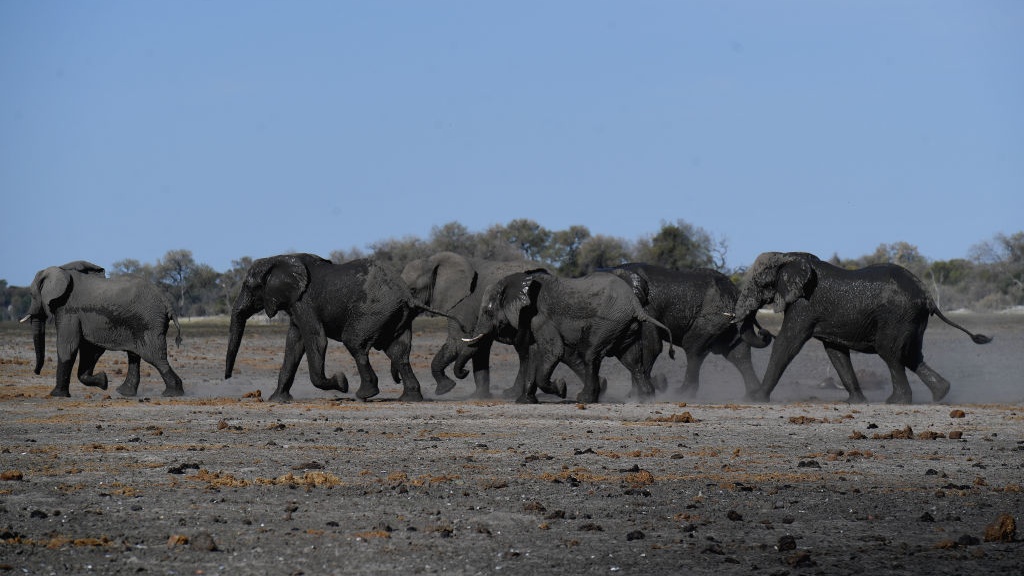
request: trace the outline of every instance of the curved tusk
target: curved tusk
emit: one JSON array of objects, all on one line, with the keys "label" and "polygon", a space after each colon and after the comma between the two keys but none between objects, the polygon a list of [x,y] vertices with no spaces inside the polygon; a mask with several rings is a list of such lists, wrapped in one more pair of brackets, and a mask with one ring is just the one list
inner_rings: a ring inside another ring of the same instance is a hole
[{"label": "curved tusk", "polygon": [[471,338],[462,338],[462,341],[468,343],[475,343],[479,341],[485,335],[481,334]]},{"label": "curved tusk", "polygon": [[726,316],[731,318],[735,318],[736,316],[737,315],[733,312],[723,312],[722,314]]},{"label": "curved tusk", "polygon": [[19,320],[19,323],[25,323],[25,322],[30,320],[31,318],[31,314],[29,314]]}]

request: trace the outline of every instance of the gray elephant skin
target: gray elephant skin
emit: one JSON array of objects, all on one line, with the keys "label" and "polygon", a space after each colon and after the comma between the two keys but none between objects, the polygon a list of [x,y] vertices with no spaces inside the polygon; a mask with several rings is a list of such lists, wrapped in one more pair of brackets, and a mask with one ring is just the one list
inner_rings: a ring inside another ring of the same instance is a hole
[{"label": "gray elephant skin", "polygon": [[[431,365],[431,372],[436,384],[435,394],[442,395],[448,393],[456,386],[456,382],[445,373],[447,367],[466,351],[468,346],[462,339],[467,336],[462,327],[475,327],[484,288],[511,274],[541,268],[540,264],[526,260],[506,261],[494,261],[466,257],[456,253],[446,251],[410,262],[403,270],[402,277],[409,287],[414,298],[428,306],[445,312],[451,316],[448,321],[446,341],[434,356]],[[489,361],[492,342],[486,341],[472,348],[471,360],[475,386],[474,398],[487,398],[491,397],[490,384]]]},{"label": "gray elephant skin", "polygon": [[231,378],[247,319],[260,310],[273,317],[280,311],[287,312],[290,324],[286,338],[284,359],[271,401],[291,401],[290,390],[302,357],[306,355],[312,384],[322,390],[348,391],[348,381],[344,374],[324,375],[327,339],[341,342],[355,359],[361,380],[356,396],[364,401],[379,394],[378,379],[369,362],[370,348],[383,351],[390,360],[392,379],[404,386],[399,401],[422,401],[420,386],[409,362],[412,321],[424,308],[413,300],[409,290],[397,271],[373,259],[358,259],[338,265],[313,254],[286,254],[256,260],[248,270],[231,312],[225,378]]},{"label": "gray elephant skin", "polygon": [[140,380],[140,360],[144,360],[158,370],[165,383],[164,396],[180,396],[184,394],[182,381],[168,363],[166,335],[171,321],[177,328],[176,344],[181,344],[181,330],[170,302],[156,286],[140,278],[130,277],[106,278],[104,268],[85,261],[76,261],[57,267],[49,267],[37,273],[30,287],[32,301],[29,312],[20,322],[31,321],[36,361],[34,372],[39,375],[44,363],[45,326],[48,319],[53,318],[56,332],[57,354],[56,384],[50,396],[68,397],[71,372],[77,356],[79,360],[77,376],[81,383],[105,390],[108,386],[107,374],[103,372],[93,373],[98,360],[106,350],[126,351],[128,358],[128,368],[125,380],[116,390],[124,396],[136,396]]},{"label": "gray elephant skin", "polygon": [[783,322],[774,342],[761,387],[748,396],[753,401],[768,401],[783,372],[808,339],[815,338],[822,342],[852,402],[866,402],[850,360],[850,350],[879,355],[890,369],[893,391],[887,403],[910,403],[913,395],[906,374],[907,367],[914,372],[931,391],[934,401],[940,401],[948,392],[951,384],[924,362],[922,350],[923,338],[929,317],[935,315],[948,324],[967,333],[977,345],[989,342],[992,338],[970,332],[943,315],[918,278],[904,268],[893,264],[880,264],[854,270],[843,269],[823,261],[811,254],[767,252],[760,254],[749,271],[736,305],[734,320],[740,322],[756,314],[761,307],[773,301],[776,311],[784,312]]},{"label": "gray elephant skin", "polygon": [[[739,290],[727,276],[715,270],[703,268],[686,270],[677,270],[646,263],[627,263],[608,270],[628,282],[649,315],[668,326],[675,339],[674,344],[685,351],[687,364],[681,391],[684,395],[692,397],[698,391],[701,366],[710,353],[722,355],[737,368],[743,379],[747,394],[761,387],[761,382],[754,371],[751,359],[751,347],[764,348],[771,342],[772,335],[758,326],[752,316],[740,324],[732,321]],[[642,364],[648,375],[662,349],[661,340],[664,333],[648,322],[643,328]]]},{"label": "gray elephant skin", "polygon": [[[482,298],[475,335],[466,342],[476,345],[507,330],[514,331],[515,346],[520,358],[520,366],[515,385],[520,403],[537,403],[536,390],[540,387],[551,391],[550,378],[558,362],[564,362],[583,381],[583,388],[577,397],[578,402],[597,403],[601,394],[600,369],[603,358],[614,355],[629,370],[634,387],[647,396],[653,395],[654,389],[637,358],[641,355],[635,348],[641,347],[641,327],[646,321],[669,333],[669,329],[646,313],[628,285],[615,275],[604,272],[596,272],[581,278],[567,279],[540,272],[513,274],[486,288]],[[466,361],[465,353],[457,362],[457,367]]]}]

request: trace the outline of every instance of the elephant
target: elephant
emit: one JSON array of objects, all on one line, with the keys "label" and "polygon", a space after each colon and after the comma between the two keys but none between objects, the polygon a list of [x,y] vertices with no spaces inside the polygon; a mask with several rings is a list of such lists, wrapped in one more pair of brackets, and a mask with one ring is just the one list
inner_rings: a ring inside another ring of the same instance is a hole
[{"label": "elephant", "polygon": [[[640,330],[643,323],[650,323],[667,332],[669,328],[646,313],[628,285],[616,276],[606,272],[595,272],[581,278],[565,279],[539,271],[512,274],[485,288],[473,336],[464,340],[475,347],[504,332],[512,331],[520,365],[515,386],[518,403],[537,403],[536,392],[538,387],[551,389],[550,378],[559,360],[570,367],[585,384],[576,401],[587,403],[597,403],[602,390],[599,372],[603,357],[616,356],[629,371],[635,388],[650,396],[655,391],[638,358],[640,354],[633,349],[641,346]],[[471,347],[457,359],[457,368],[464,365],[471,353]],[[669,333],[670,356],[674,354]]]},{"label": "elephant", "polygon": [[776,336],[761,387],[747,395],[750,400],[767,402],[785,369],[806,342],[812,337],[821,341],[852,403],[866,402],[850,360],[850,350],[879,355],[889,368],[893,387],[887,403],[910,403],[913,395],[904,370],[911,369],[930,390],[934,401],[940,401],[949,391],[950,383],[924,362],[922,350],[923,339],[929,316],[935,315],[948,324],[966,333],[978,344],[990,343],[991,337],[972,333],[943,315],[919,279],[903,267],[892,264],[879,264],[853,270],[844,269],[823,261],[811,254],[799,252],[766,252],[759,255],[747,275],[736,304],[734,322],[742,322],[754,316],[761,307],[772,301],[777,312],[784,312],[781,328]]},{"label": "elephant", "polygon": [[[468,346],[462,339],[466,335],[460,326],[475,326],[483,289],[510,274],[541,268],[538,263],[525,260],[509,261],[493,261],[466,257],[446,250],[408,263],[403,270],[402,277],[409,287],[414,298],[431,307],[444,311],[454,317],[448,321],[446,341],[431,361],[431,372],[436,382],[435,394],[441,395],[449,393],[457,383],[444,372]],[[491,342],[485,342],[475,347],[471,358],[475,385],[474,398],[487,398],[491,397],[490,386],[489,361]]]},{"label": "elephant", "polygon": [[[721,354],[739,370],[748,393],[760,387],[761,383],[754,370],[751,359],[751,347],[764,348],[771,342],[772,335],[758,325],[752,316],[740,325],[731,322],[739,290],[727,276],[715,270],[704,268],[688,270],[675,270],[648,263],[628,263],[607,270],[628,282],[647,313],[667,326],[676,339],[673,343],[685,351],[687,363],[685,376],[681,391],[688,396],[694,396],[698,389],[701,366],[709,353]],[[653,324],[645,324],[643,328],[643,356],[641,360],[648,375],[661,350],[661,335]]]},{"label": "elephant", "polygon": [[423,399],[419,383],[410,365],[411,323],[423,309],[445,315],[416,302],[397,271],[374,259],[358,259],[338,265],[313,254],[296,253],[279,255],[255,260],[249,269],[232,307],[224,379],[231,378],[247,319],[262,309],[271,319],[280,311],[288,312],[289,322],[283,363],[279,372],[277,386],[270,400],[285,402],[292,400],[290,392],[300,361],[306,354],[311,383],[320,390],[348,391],[348,381],[343,373],[326,378],[324,365],[328,338],[341,342],[355,359],[361,380],[356,397],[364,401],[379,394],[378,379],[368,360],[371,347],[385,352],[391,362],[391,375],[395,382],[404,384],[399,401],[419,401]]},{"label": "elephant", "polygon": [[180,396],[184,394],[183,382],[168,363],[166,337],[170,322],[174,322],[177,331],[176,344],[181,344],[181,329],[171,304],[159,288],[144,279],[133,277],[106,278],[104,268],[86,261],[75,261],[59,266],[49,267],[38,272],[30,287],[32,300],[28,314],[20,322],[31,322],[36,361],[34,371],[38,376],[44,363],[45,323],[52,317],[56,330],[57,352],[56,385],[49,395],[68,398],[71,372],[77,356],[79,360],[77,376],[81,383],[106,390],[108,383],[106,372],[92,373],[98,361],[106,350],[118,350],[127,352],[128,368],[125,380],[116,390],[123,396],[136,396],[140,380],[140,361],[144,360],[158,370],[166,385],[162,396]]}]

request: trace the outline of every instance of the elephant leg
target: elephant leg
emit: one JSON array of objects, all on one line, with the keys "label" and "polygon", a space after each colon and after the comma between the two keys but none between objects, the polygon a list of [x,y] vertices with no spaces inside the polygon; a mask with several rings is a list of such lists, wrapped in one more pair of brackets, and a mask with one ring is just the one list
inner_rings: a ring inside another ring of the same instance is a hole
[{"label": "elephant leg", "polygon": [[684,397],[689,398],[695,397],[699,388],[699,376],[702,365],[710,351],[704,348],[703,350],[686,350],[686,360],[687,364],[683,384],[680,389]]},{"label": "elephant leg", "polygon": [[457,383],[444,372],[457,358],[459,354],[458,345],[450,338],[445,341],[440,350],[435,355],[431,363],[431,373],[436,383],[435,394],[439,396],[446,394],[456,387]]},{"label": "elephant leg", "polygon": [[848,394],[847,402],[852,403],[864,403],[867,401],[862,391],[850,358],[850,352],[848,348],[831,345],[826,343],[824,344],[827,354]]},{"label": "elephant leg", "polygon": [[490,386],[490,373],[489,362],[492,342],[488,341],[479,345],[472,358],[473,374],[475,386],[475,390],[472,397],[479,399],[487,399],[491,397]]},{"label": "elephant leg", "polygon": [[105,372],[94,373],[95,366],[106,349],[86,341],[82,341],[80,348],[79,361],[77,376],[78,380],[83,384],[87,386],[95,387],[105,390],[108,388],[108,380]]},{"label": "elephant leg", "polygon": [[757,390],[761,385],[761,381],[756,374],[752,362],[751,346],[745,342],[740,342],[725,354],[725,358],[737,368],[741,374],[744,382],[746,393],[749,394]]},{"label": "elephant leg", "polygon": [[409,359],[411,348],[411,330],[406,330],[388,346],[385,353],[391,361],[393,373],[397,371],[401,378],[403,386],[403,392],[399,398],[399,401],[407,402],[422,401],[423,398],[419,382],[412,369]]},{"label": "elephant leg", "polygon": [[629,347],[616,357],[620,362],[630,373],[632,386],[631,393],[635,391],[642,400],[649,399],[654,396],[655,390],[650,373],[650,366],[645,365],[644,358],[640,345],[635,345]]},{"label": "elephant leg", "polygon": [[362,400],[366,400],[379,394],[378,379],[370,363],[367,349],[363,348],[349,350],[355,360],[360,377],[360,386],[356,392],[356,397]]},{"label": "elephant leg", "polygon": [[293,383],[300,363],[305,351],[304,344],[298,327],[293,324],[289,328],[286,339],[283,363],[279,371],[277,387],[270,398],[271,401],[288,402],[292,400],[290,389]]},{"label": "elephant leg", "polygon": [[325,369],[327,342],[327,338],[322,326],[317,323],[304,329],[296,328],[303,342],[311,384],[318,389],[326,391],[336,391],[344,393],[348,391],[348,382],[344,374],[336,374],[329,378],[326,376]]},{"label": "elephant leg", "polygon": [[946,395],[950,388],[950,383],[922,360],[914,371],[922,381],[931,391],[933,395],[933,401],[937,402],[942,400]]},{"label": "elephant leg", "polygon": [[531,352],[532,346],[516,346],[516,349],[519,361],[516,377],[512,386],[503,392],[504,397],[510,399],[519,399],[525,395],[527,387],[532,380],[535,368],[536,359],[531,360]]},{"label": "elephant leg", "polygon": [[69,329],[64,323],[57,324],[57,350],[56,383],[49,396],[60,397],[70,397],[69,386],[73,367],[78,355],[79,348],[78,329],[77,322]]},{"label": "elephant leg", "polygon": [[778,383],[784,371],[796,356],[813,333],[813,325],[796,322],[787,322],[788,318],[784,318],[780,331],[774,342],[769,360],[761,386],[752,393],[747,394],[748,400],[756,402],[768,402],[771,394]]},{"label": "elephant leg", "polygon": [[521,369],[524,374],[524,387],[521,395],[516,399],[516,403],[530,403],[535,404],[539,402],[535,395],[538,388],[538,382],[549,382],[558,362],[557,357],[541,351],[537,346],[531,346],[531,352],[526,359],[526,367],[522,365],[523,361],[521,357]]},{"label": "elephant leg", "polygon": [[131,351],[127,352],[128,366],[125,379],[121,385],[117,388],[117,392],[123,396],[130,397],[136,396],[140,379],[140,373],[141,357],[137,354]]},{"label": "elephant leg", "polygon": [[598,403],[601,393],[601,381],[599,373],[601,362],[601,358],[589,358],[584,361],[585,373],[583,390],[577,396],[577,401],[584,403]]},{"label": "elephant leg", "polygon": [[160,334],[153,342],[148,345],[141,355],[142,359],[153,366],[159,373],[164,381],[165,387],[162,396],[167,397],[177,397],[185,394],[181,378],[175,372],[171,367],[167,358],[167,346],[165,334]]},{"label": "elephant leg", "polygon": [[887,398],[886,403],[893,404],[910,404],[912,401],[912,393],[906,373],[905,367],[901,360],[892,357],[882,356],[889,369],[893,387],[893,393]]}]

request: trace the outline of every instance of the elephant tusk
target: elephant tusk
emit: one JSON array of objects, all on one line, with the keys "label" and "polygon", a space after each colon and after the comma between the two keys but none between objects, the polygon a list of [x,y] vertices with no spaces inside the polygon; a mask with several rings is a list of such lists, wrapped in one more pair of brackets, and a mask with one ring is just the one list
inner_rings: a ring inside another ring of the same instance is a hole
[{"label": "elephant tusk", "polygon": [[31,314],[29,314],[19,320],[19,323],[24,323],[30,320],[31,318]]},{"label": "elephant tusk", "polygon": [[736,318],[736,314],[732,312],[723,312],[722,314],[725,316],[732,318]]},{"label": "elephant tusk", "polygon": [[462,338],[462,341],[468,343],[475,343],[479,341],[485,335],[481,334],[471,338]]}]

